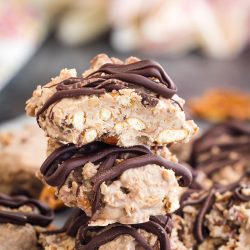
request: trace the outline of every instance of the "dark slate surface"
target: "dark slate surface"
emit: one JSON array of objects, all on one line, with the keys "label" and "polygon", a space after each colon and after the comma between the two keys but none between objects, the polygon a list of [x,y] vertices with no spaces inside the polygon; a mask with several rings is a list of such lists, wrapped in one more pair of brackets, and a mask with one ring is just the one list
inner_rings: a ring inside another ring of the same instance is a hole
[{"label": "dark slate surface", "polygon": [[[116,53],[110,47],[107,40],[92,43],[86,46],[73,48],[65,47],[57,42],[52,36],[44,44],[36,54],[29,62],[0,93],[0,122],[13,118],[24,113],[25,100],[31,96],[33,90],[37,84],[42,84],[48,81],[52,77],[57,75],[61,68],[70,68],[75,67],[79,73],[88,68],[88,63],[91,58],[98,53],[107,53],[110,55],[124,58],[129,55]],[[134,55],[143,58],[150,58],[155,59],[161,63],[168,73],[176,83],[178,87],[180,96],[187,98],[201,94],[206,89],[215,87],[240,89],[246,91],[250,91],[250,50],[247,50],[237,59],[226,61],[210,60],[203,57],[198,54],[194,53],[183,57],[175,58],[134,53]]]}]

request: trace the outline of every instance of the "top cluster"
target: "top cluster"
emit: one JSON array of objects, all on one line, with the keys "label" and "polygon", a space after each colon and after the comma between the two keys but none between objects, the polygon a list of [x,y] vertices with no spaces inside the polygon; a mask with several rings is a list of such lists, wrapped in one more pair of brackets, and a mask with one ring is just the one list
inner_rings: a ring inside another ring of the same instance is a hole
[{"label": "top cluster", "polygon": [[73,143],[79,145],[83,145],[95,141],[100,141],[125,147],[138,145],[163,146],[173,142],[188,141],[197,130],[196,125],[191,121],[186,121],[183,109],[184,101],[176,95],[177,88],[169,77],[158,63],[148,60],[141,60],[131,57],[123,62],[118,59],[110,58],[105,55],[99,55],[92,60],[91,68],[82,75],[82,77],[77,77],[75,70],[69,70],[65,69],[61,71],[60,75],[42,87],[40,86],[34,91],[33,96],[27,103],[26,110],[28,115],[36,116],[40,127],[44,130],[49,137],[65,143]]}]

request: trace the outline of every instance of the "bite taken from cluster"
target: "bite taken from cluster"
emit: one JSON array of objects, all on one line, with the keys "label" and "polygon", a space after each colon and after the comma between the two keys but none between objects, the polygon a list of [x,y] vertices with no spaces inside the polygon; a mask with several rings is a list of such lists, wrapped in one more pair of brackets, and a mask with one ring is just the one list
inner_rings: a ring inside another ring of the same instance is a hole
[{"label": "bite taken from cluster", "polygon": [[187,142],[198,129],[195,123],[191,120],[186,120],[183,108],[184,100],[177,95],[177,88],[173,82],[161,66],[156,62],[149,60],[140,60],[132,56],[124,61],[114,58],[110,58],[104,54],[99,54],[91,62],[91,67],[79,77],[74,69],[67,70],[67,69],[62,70],[59,75],[43,86],[38,86],[33,95],[27,102],[26,109],[28,115],[32,116],[36,116],[40,127],[45,131],[47,136],[55,139],[64,143],[73,143],[80,146],[95,141],[100,141],[125,147],[138,145],[161,146],[176,142]]}]

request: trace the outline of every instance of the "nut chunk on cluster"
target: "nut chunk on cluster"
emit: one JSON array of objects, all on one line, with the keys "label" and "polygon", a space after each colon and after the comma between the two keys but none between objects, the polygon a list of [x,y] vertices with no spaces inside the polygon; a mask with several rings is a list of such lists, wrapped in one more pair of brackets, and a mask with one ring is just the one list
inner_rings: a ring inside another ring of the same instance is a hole
[{"label": "nut chunk on cluster", "polygon": [[187,142],[197,130],[197,127],[192,120],[186,120],[183,108],[184,101],[176,95],[177,89],[175,85],[160,65],[154,61],[146,60],[140,60],[136,58],[129,58],[123,62],[117,59],[111,58],[103,54],[96,56],[92,61],[91,68],[82,75],[82,77],[78,77],[75,70],[62,70],[59,76],[55,78],[50,82],[43,86],[38,86],[31,99],[27,101],[26,110],[28,115],[32,116],[36,116],[39,124],[49,137],[65,143],[73,143],[77,145],[83,145],[95,141],[100,141],[125,147],[139,145],[147,145],[151,146],[156,145],[162,146],[175,142]]}]

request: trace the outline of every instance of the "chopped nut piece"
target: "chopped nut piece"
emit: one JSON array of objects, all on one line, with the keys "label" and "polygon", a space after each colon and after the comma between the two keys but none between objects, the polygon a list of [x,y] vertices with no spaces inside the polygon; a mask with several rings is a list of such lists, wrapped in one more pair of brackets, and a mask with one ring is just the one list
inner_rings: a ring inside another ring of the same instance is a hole
[{"label": "chopped nut piece", "polygon": [[44,187],[40,195],[39,200],[43,202],[48,205],[51,209],[56,210],[60,209],[64,207],[65,207],[62,201],[60,199],[59,200],[55,194],[57,189],[49,186],[44,186]]},{"label": "chopped nut piece", "polygon": [[112,114],[110,110],[104,108],[104,110],[103,108],[100,112],[101,119],[105,121],[109,120],[111,118],[111,114]]},{"label": "chopped nut piece", "polygon": [[95,140],[97,136],[97,133],[95,129],[90,129],[86,131],[85,130],[84,136],[85,142],[88,143],[89,143]]},{"label": "chopped nut piece", "polygon": [[128,118],[127,121],[128,124],[136,130],[140,131],[146,128],[146,126],[140,119],[134,118]]},{"label": "chopped nut piece", "polygon": [[157,142],[160,143],[167,144],[175,141],[179,141],[184,139],[187,136],[188,132],[184,130],[164,130],[159,134]]}]

